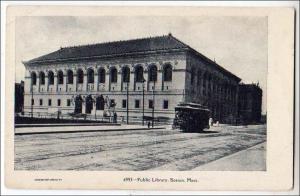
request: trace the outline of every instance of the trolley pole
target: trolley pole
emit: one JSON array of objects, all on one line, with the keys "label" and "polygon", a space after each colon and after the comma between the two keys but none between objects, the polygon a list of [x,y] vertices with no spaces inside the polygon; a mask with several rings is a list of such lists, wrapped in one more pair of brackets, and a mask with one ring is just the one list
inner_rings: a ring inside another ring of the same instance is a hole
[{"label": "trolley pole", "polygon": [[128,86],[129,82],[127,80],[126,94],[127,99],[126,104],[126,114],[127,112],[126,121],[128,125],[129,123],[129,84]]},{"label": "trolley pole", "polygon": [[144,89],[145,91],[144,86],[145,79],[143,79],[142,83],[143,81],[143,91],[142,95],[143,101],[142,116],[142,124],[144,127]]},{"label": "trolley pole", "polygon": [[97,103],[96,105],[96,98],[92,101],[94,101],[94,105],[95,115],[95,121],[97,121],[96,112],[97,108],[96,107]]},{"label": "trolley pole", "polygon": [[154,114],[155,100],[155,92],[154,94],[155,88],[155,81],[154,82],[153,89],[152,93],[153,99],[152,103],[153,101],[152,108],[152,129],[154,126]]},{"label": "trolley pole", "polygon": [[33,87],[31,83],[31,118],[33,118]]}]

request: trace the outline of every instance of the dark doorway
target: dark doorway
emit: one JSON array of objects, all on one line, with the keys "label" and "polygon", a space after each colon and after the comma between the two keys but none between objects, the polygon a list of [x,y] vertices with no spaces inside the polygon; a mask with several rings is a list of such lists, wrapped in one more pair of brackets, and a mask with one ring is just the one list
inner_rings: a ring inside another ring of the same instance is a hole
[{"label": "dark doorway", "polygon": [[82,113],[82,100],[81,96],[77,96],[75,99],[75,109],[74,113],[77,114]]},{"label": "dark doorway", "polygon": [[101,95],[102,96],[98,96],[96,99],[96,110],[104,110],[104,106],[105,102],[103,96]]},{"label": "dark doorway", "polygon": [[86,114],[91,114],[91,112],[93,108],[93,100],[91,96],[90,95],[86,97]]}]

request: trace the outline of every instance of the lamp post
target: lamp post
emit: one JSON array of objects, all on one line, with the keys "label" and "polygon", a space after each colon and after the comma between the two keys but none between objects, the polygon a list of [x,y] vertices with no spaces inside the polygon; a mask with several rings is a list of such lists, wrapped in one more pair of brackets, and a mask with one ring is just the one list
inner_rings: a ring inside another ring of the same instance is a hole
[{"label": "lamp post", "polygon": [[142,81],[143,85],[143,94],[142,92],[143,101],[142,114],[142,124],[144,127],[144,93],[145,89],[144,86],[145,80],[143,77]]},{"label": "lamp post", "polygon": [[97,121],[96,112],[97,108],[96,107],[97,98],[95,97],[94,96],[93,103],[94,101],[94,105],[95,115],[94,113],[95,117],[95,121]]},{"label": "lamp post", "polygon": [[31,83],[31,118],[33,118],[33,86]]},{"label": "lamp post", "polygon": [[126,103],[126,114],[127,112],[126,121],[128,125],[129,123],[129,82],[127,79],[126,93],[127,100]]},{"label": "lamp post", "polygon": [[155,79],[153,82],[153,88],[152,93],[153,99],[152,103],[153,101],[152,106],[152,129],[154,126],[154,114],[155,100],[155,92],[154,94],[155,88]]}]

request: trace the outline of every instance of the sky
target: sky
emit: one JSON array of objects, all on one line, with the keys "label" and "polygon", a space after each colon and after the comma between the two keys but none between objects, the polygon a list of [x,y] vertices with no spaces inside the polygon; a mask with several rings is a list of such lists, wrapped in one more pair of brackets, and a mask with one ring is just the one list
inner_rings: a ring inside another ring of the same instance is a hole
[{"label": "sky", "polygon": [[267,17],[245,16],[198,16],[188,17],[180,16],[176,17],[172,16],[127,16],[96,16],[98,17],[82,16],[78,17],[72,16],[23,16],[16,19],[16,82],[24,81],[25,72],[25,68],[21,61],[26,61],[57,50],[62,47],[97,43],[140,38],[166,35],[170,32],[175,37],[209,58],[216,61],[220,65],[241,78],[243,83],[256,83],[258,82],[263,91],[262,113],[266,113],[266,109],[268,50],[268,28]]}]

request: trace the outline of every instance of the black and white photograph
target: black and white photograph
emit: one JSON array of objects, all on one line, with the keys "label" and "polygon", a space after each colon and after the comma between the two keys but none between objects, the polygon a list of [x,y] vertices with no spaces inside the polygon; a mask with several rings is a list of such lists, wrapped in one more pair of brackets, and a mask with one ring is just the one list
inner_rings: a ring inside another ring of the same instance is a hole
[{"label": "black and white photograph", "polygon": [[293,84],[294,65],[293,10],[286,8],[243,8],[165,7],[29,6],[17,6],[8,8],[5,82],[6,94],[5,99],[6,115],[5,136],[6,158],[5,165],[7,186],[15,188],[69,189],[182,190],[289,190],[293,184]]},{"label": "black and white photograph", "polygon": [[264,171],[266,167],[266,95],[268,24],[266,17],[215,17],[211,16],[187,17],[78,17],[52,16],[26,17],[19,16],[16,21],[16,56],[15,159],[15,170],[121,170],[131,171],[152,170],[197,170]]}]

